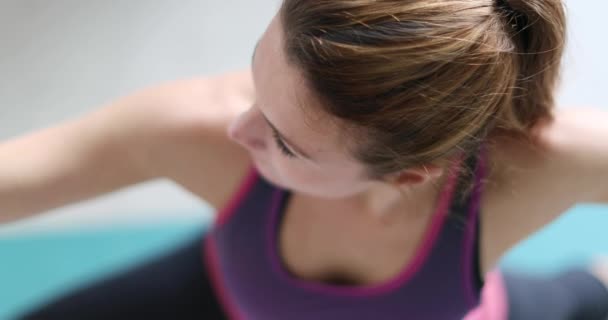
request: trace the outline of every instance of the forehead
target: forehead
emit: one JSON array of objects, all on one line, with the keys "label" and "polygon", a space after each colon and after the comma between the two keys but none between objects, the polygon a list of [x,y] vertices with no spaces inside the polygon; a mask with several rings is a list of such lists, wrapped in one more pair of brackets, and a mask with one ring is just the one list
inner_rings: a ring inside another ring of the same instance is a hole
[{"label": "forehead", "polygon": [[252,66],[253,77],[256,91],[256,104],[269,121],[274,124],[281,133],[293,140],[298,145],[310,152],[314,156],[323,156],[332,151],[339,151],[341,145],[337,139],[339,129],[335,120],[322,112],[320,106],[311,95],[302,74],[293,66],[288,64],[283,48],[283,36],[281,27],[276,17],[271,23],[261,38],[257,46]]}]

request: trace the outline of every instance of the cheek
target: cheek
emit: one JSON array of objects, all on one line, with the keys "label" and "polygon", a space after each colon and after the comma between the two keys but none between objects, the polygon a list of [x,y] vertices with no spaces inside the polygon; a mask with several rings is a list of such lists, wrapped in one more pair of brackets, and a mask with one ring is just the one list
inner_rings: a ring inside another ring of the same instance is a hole
[{"label": "cheek", "polygon": [[354,195],[366,189],[367,183],[356,178],[353,172],[330,170],[332,169],[318,170],[312,169],[308,166],[301,168],[294,163],[293,164],[280,162],[277,166],[277,172],[281,180],[283,187],[293,191],[299,192],[321,198],[341,198]]},{"label": "cheek", "polygon": [[280,159],[280,155],[272,154],[272,152],[268,152],[260,156],[251,155],[253,163],[260,175],[264,177],[268,181],[276,186],[290,190],[297,190],[297,186],[300,184],[298,175],[294,175],[294,171],[287,162]]}]

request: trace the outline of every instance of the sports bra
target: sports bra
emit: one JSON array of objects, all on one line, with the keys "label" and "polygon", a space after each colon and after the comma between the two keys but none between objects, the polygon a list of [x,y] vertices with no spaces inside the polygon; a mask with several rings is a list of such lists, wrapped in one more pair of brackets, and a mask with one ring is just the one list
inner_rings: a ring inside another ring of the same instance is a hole
[{"label": "sports bra", "polygon": [[478,244],[479,226],[478,222],[482,181],[486,173],[486,153],[483,145],[477,153],[468,158],[460,157],[451,168],[456,169],[463,160],[473,175],[474,185],[468,192],[464,191],[472,176],[451,169],[438,199],[434,214],[413,257],[396,276],[379,284],[354,286],[330,284],[299,279],[289,273],[279,257],[278,242],[278,232],[284,210],[292,192],[276,186],[264,179],[255,169],[251,168],[229,205],[219,212],[215,223],[204,239],[204,259],[210,274],[211,281],[224,310],[231,319],[265,320],[282,319],[296,320],[377,319],[421,319],[446,320],[461,319],[478,304],[482,285],[479,271]]}]

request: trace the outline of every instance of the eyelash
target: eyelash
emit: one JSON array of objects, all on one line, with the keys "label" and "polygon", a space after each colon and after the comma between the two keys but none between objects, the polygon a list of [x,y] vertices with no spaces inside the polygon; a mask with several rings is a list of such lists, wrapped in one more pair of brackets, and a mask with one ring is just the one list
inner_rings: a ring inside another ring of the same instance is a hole
[{"label": "eyelash", "polygon": [[273,136],[277,146],[278,146],[279,149],[285,156],[290,157],[295,157],[295,153],[294,155],[284,144],[280,139],[277,132],[273,130],[272,129]]}]

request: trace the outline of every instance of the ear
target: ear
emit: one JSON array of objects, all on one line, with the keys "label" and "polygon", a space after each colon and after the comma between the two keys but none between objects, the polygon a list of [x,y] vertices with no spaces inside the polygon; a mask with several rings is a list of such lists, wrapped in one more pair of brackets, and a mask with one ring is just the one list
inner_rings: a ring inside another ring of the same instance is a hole
[{"label": "ear", "polygon": [[394,184],[398,185],[409,184],[420,184],[425,182],[431,179],[435,179],[443,174],[444,170],[442,167],[435,165],[431,164],[427,164],[419,167],[414,168],[410,168],[402,171],[389,177],[389,181]]}]

